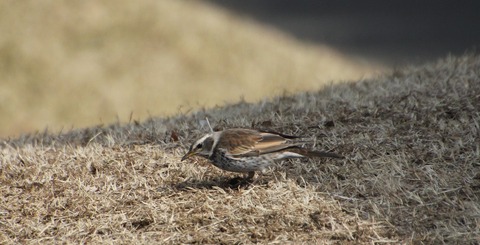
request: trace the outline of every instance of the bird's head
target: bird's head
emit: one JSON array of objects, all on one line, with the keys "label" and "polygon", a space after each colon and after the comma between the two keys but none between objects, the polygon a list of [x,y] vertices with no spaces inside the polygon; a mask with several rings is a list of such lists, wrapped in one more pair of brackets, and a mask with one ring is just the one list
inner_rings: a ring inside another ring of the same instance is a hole
[{"label": "bird's head", "polygon": [[183,161],[194,155],[199,155],[208,158],[212,153],[214,146],[215,138],[215,133],[210,133],[212,134],[208,134],[197,140],[191,145],[187,153],[182,157],[181,161]]}]

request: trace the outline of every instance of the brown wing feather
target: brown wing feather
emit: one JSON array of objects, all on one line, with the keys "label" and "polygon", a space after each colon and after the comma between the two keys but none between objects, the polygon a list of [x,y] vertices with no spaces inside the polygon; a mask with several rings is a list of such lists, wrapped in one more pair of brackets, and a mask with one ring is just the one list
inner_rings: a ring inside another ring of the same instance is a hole
[{"label": "brown wing feather", "polygon": [[257,131],[245,129],[228,129],[223,131],[220,137],[220,140],[217,146],[225,149],[233,155],[245,154],[253,150],[256,143],[261,140],[261,136]]},{"label": "brown wing feather", "polygon": [[274,152],[295,146],[293,144],[289,144],[285,138],[279,135],[274,134],[270,133],[263,133],[263,132],[259,134],[262,136],[262,140],[258,142],[255,146],[255,149],[261,154],[269,153]]},{"label": "brown wing feather", "polygon": [[228,129],[223,132],[219,143],[217,147],[219,146],[227,149],[230,154],[236,156],[247,156],[258,155],[278,151],[295,146],[295,145],[287,143],[287,139],[279,135],[271,133],[260,132],[255,130],[245,129]]}]

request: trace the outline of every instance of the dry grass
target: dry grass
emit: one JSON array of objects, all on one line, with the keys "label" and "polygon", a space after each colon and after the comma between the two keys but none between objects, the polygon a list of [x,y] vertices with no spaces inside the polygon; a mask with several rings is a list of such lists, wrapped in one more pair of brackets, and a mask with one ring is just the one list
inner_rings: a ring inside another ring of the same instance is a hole
[{"label": "dry grass", "polygon": [[[376,80],[334,85],[317,92],[280,97],[257,104],[242,103],[175,117],[151,119],[143,123],[81,129],[62,134],[37,134],[4,141],[1,149],[0,192],[0,243],[51,243],[55,242],[142,243],[158,242],[175,243],[283,243],[287,241],[314,243],[366,243],[384,242],[478,244],[480,237],[480,58],[472,55],[448,59],[420,68],[410,68]],[[228,186],[228,179],[236,175],[220,171],[200,158],[189,163],[178,162],[188,143],[207,130],[202,120],[207,116],[218,129],[235,126],[262,128],[266,127],[288,133],[302,134],[314,140],[316,149],[332,149],[347,156],[347,160],[284,161],[251,186],[238,189]]]},{"label": "dry grass", "polygon": [[362,63],[325,47],[305,44],[283,34],[231,14],[201,1],[160,1],[152,0],[103,2],[97,1],[7,1],[0,2],[0,75],[0,136],[11,136],[46,128],[55,131],[117,121],[128,121],[132,112],[134,120],[144,119],[152,115],[170,115],[204,107],[210,107],[227,102],[237,102],[242,96],[247,101],[257,101],[265,96],[280,95],[284,90],[291,92],[318,89],[331,80],[354,80],[371,75],[383,68]]},{"label": "dry grass", "polygon": [[314,185],[300,185],[291,180],[283,178],[246,189],[236,190],[216,185],[224,181],[219,170],[207,175],[210,167],[179,163],[177,154],[161,152],[155,145],[105,148],[95,144],[87,147],[41,148],[26,147],[13,154],[7,154],[13,158],[5,159],[16,164],[9,164],[3,171],[8,177],[2,184],[8,191],[2,204],[9,204],[2,209],[2,224],[3,242],[101,242],[144,243],[153,241],[175,243],[234,243],[240,241],[279,241],[296,240],[303,241],[359,240],[379,239],[383,238],[377,233],[384,226],[379,222],[364,221],[355,214],[344,212],[337,201]]}]

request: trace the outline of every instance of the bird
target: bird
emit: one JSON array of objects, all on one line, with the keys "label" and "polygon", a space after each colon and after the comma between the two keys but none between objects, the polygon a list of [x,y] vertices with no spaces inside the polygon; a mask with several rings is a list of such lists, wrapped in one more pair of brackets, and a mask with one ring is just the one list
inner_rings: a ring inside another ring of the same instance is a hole
[{"label": "bird", "polygon": [[302,158],[323,157],[343,159],[344,157],[336,153],[311,150],[303,147],[304,142],[300,142],[296,139],[303,138],[300,136],[295,136],[287,135],[270,131],[262,131],[254,129],[238,128],[233,128],[220,131],[212,132],[203,136],[191,144],[187,153],[181,158],[181,162],[193,156],[197,155],[206,158],[215,166],[223,170],[233,172],[242,173],[247,175],[245,179],[249,180],[253,179],[256,171],[263,171],[277,160],[292,158]]}]

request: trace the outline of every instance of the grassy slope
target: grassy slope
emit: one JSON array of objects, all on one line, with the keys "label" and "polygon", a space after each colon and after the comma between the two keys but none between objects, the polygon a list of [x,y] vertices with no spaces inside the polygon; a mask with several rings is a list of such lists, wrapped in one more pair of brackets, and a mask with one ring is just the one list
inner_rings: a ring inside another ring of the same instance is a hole
[{"label": "grassy slope", "polygon": [[[129,242],[214,243],[292,241],[358,243],[397,241],[472,244],[480,238],[480,151],[479,147],[480,129],[480,58],[471,56],[446,59],[423,67],[396,71],[391,75],[368,81],[333,85],[317,92],[280,97],[257,104],[242,103],[175,117],[150,119],[145,122],[84,129],[57,135],[45,134],[29,135],[3,142],[1,152],[0,193],[3,197],[0,202],[0,242],[45,242],[62,241]],[[244,127],[269,128],[287,133],[303,134],[313,140],[317,149],[332,149],[347,156],[347,161],[330,160],[286,161],[279,164],[276,170],[260,177],[254,186],[238,189],[229,187],[228,179],[236,175],[218,170],[204,160],[198,159],[185,163],[178,160],[189,143],[207,130],[202,120],[207,116],[217,129],[240,126]]]},{"label": "grassy slope", "polygon": [[169,115],[202,107],[238,101],[242,95],[249,102],[284,92],[317,89],[330,80],[346,80],[359,79],[382,69],[369,65],[364,65],[326,47],[307,45],[285,35],[223,11],[200,1],[162,1],[142,0],[135,3],[125,0],[110,2],[88,1],[62,1],[0,1],[0,58],[0,136],[9,136],[46,128],[55,131],[117,121],[128,121],[132,111],[134,119],[144,119],[151,115]]}]

